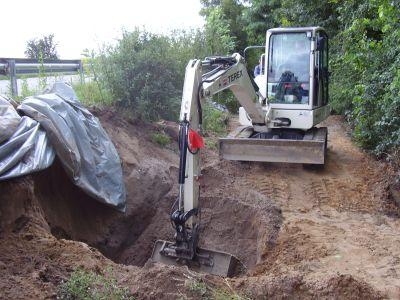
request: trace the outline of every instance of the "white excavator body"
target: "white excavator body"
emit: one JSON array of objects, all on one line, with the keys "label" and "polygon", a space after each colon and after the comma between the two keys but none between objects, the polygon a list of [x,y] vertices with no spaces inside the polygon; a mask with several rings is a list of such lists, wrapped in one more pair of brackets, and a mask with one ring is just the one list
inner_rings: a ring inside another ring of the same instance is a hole
[{"label": "white excavator body", "polygon": [[191,60],[186,68],[180,116],[179,148],[180,152],[179,179],[179,194],[171,217],[176,233],[174,242],[159,240],[154,247],[151,260],[168,264],[185,264],[197,270],[221,276],[233,276],[245,268],[236,257],[227,253],[205,249],[198,246],[200,201],[199,200],[199,180],[201,173],[199,151],[202,146],[200,139],[202,119],[202,105],[204,99],[229,88],[242,106],[239,111],[240,126],[226,138],[219,139],[220,157],[231,160],[299,163],[324,165],[325,161],[327,142],[327,128],[315,126],[329,116],[328,93],[328,37],[321,27],[304,27],[302,28],[280,28],[267,30],[265,52],[260,74],[254,79],[248,72],[244,58],[236,53],[231,56],[221,57],[210,57],[203,60]]}]

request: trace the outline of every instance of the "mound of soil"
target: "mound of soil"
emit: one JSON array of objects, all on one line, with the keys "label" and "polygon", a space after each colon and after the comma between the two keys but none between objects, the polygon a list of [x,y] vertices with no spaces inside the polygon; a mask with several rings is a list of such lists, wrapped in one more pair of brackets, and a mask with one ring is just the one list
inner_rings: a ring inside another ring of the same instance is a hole
[{"label": "mound of soil", "polygon": [[[204,179],[201,191],[201,247],[228,252],[238,257],[247,266],[247,272],[233,279],[224,279],[209,275],[196,273],[186,268],[146,263],[151,254],[154,242],[158,239],[173,240],[174,232],[169,222],[170,209],[177,196],[177,171],[178,155],[176,147],[177,128],[175,124],[163,123],[152,125],[128,121],[112,111],[95,112],[118,149],[122,161],[127,194],[127,212],[123,214],[93,200],[72,184],[57,161],[48,169],[33,175],[0,183],[0,299],[56,298],[58,288],[75,269],[81,268],[102,274],[111,267],[119,285],[126,286],[137,299],[216,298],[217,292],[259,299],[270,298],[375,299],[399,296],[400,284],[399,271],[400,239],[396,233],[399,224],[398,209],[388,196],[388,170],[357,149],[346,135],[341,119],[332,116],[327,123],[330,134],[328,160],[325,170],[311,171],[295,165],[229,162],[219,160],[215,152],[207,150],[202,154]],[[155,131],[170,135],[172,143],[163,148],[152,141],[152,135]],[[205,283],[206,289],[194,288],[193,282]]]}]

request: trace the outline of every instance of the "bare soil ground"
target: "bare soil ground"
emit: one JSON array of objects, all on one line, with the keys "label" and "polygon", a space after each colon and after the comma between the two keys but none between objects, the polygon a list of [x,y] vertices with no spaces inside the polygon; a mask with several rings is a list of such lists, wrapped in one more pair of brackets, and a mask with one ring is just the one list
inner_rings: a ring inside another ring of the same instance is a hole
[{"label": "bare soil ground", "polygon": [[58,288],[77,267],[103,274],[110,269],[120,286],[128,287],[130,293],[138,299],[204,299],[208,298],[231,299],[292,299],[297,298],[340,299],[400,299],[400,238],[398,234],[400,211],[388,194],[393,172],[386,164],[377,162],[354,146],[340,117],[332,116],[326,122],[329,132],[328,160],[324,170],[311,170],[298,165],[220,161],[215,151],[207,150],[202,154],[204,180],[202,184],[202,233],[200,243],[202,247],[230,252],[240,258],[247,268],[246,273],[231,279],[196,273],[186,268],[146,263],[151,254],[153,243],[158,239],[173,239],[173,232],[169,220],[169,210],[177,195],[177,167],[178,159],[175,141],[163,148],[151,141],[151,133],[162,131],[176,139],[176,125],[167,123],[152,125],[130,122],[111,111],[96,112],[116,146],[121,156],[128,195],[126,213],[122,214],[92,200],[70,182],[58,161],[47,170],[30,176],[0,183],[0,299],[51,299],[57,297]]}]

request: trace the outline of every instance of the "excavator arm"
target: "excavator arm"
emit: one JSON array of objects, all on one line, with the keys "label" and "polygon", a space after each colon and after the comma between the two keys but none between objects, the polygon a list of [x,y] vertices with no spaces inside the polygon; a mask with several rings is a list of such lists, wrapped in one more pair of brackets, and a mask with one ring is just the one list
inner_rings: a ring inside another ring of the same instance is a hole
[{"label": "excavator arm", "polygon": [[[199,149],[202,145],[200,134],[202,130],[202,105],[205,98],[230,88],[240,103],[244,107],[255,124],[259,126],[265,126],[265,113],[259,101],[260,96],[257,85],[253,81],[248,73],[242,57],[238,53],[229,57],[216,57],[208,58],[203,61],[197,60],[191,60],[187,65],[186,70],[180,114],[179,137],[180,160],[178,181],[179,185],[179,193],[174,210],[171,214],[171,220],[175,229],[175,242],[157,241],[153,251],[152,260],[170,264],[187,264],[196,269],[217,275],[230,276],[238,272],[243,266],[237,258],[230,254],[198,247],[199,229],[200,224],[199,191],[200,187],[199,180],[201,176]],[[211,69],[212,69],[204,73],[202,69]]]},{"label": "excavator arm", "polygon": [[[203,74],[203,96],[206,97],[211,96],[226,89],[230,89],[238,101],[248,114],[252,121],[253,125],[265,125],[265,118],[266,114],[261,105],[259,99],[264,97],[259,92],[259,88],[250,75],[248,74],[244,60],[239,54],[235,53],[230,57],[219,57],[213,58],[203,61],[203,65],[216,66],[211,74]],[[265,98],[262,102],[265,104]]]},{"label": "excavator arm", "polygon": [[[241,105],[245,108],[253,122],[253,126],[265,127],[266,112],[263,109],[259,101],[261,95],[258,91],[258,87],[248,73],[242,57],[238,53],[231,56],[225,57],[216,57],[208,58],[202,61],[198,60],[191,60],[187,65],[186,70],[180,114],[180,141],[181,157],[179,181],[180,186],[179,195],[179,207],[183,207],[185,212],[187,212],[197,208],[199,189],[198,180],[200,177],[199,156],[190,150],[189,134],[190,130],[201,133],[202,129],[202,106],[204,99],[229,88],[233,92]],[[196,214],[187,222],[191,225],[195,224]],[[188,145],[186,152],[181,150],[185,147],[185,138]],[[205,73],[203,71],[204,68],[211,68],[211,70]]]}]

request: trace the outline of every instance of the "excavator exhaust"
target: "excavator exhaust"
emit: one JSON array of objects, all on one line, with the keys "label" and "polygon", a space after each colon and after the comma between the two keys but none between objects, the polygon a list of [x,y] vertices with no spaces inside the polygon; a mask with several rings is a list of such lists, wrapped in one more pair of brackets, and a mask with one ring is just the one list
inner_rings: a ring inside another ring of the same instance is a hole
[{"label": "excavator exhaust", "polygon": [[179,266],[186,265],[192,270],[203,273],[207,273],[224,277],[232,277],[241,273],[244,272],[245,268],[238,258],[228,253],[206,249],[198,247],[194,256],[192,259],[182,258],[177,252],[174,243],[162,240],[157,240],[152,251],[151,261],[171,265]]}]

